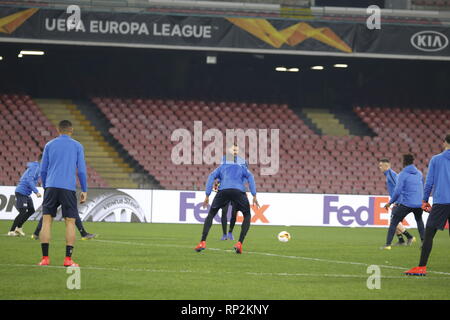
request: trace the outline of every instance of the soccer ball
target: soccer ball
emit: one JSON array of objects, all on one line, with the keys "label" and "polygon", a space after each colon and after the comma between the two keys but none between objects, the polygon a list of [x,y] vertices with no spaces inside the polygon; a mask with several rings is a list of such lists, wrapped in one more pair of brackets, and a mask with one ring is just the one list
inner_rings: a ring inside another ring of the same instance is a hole
[{"label": "soccer ball", "polygon": [[283,231],[279,233],[277,237],[280,242],[288,242],[291,238],[291,237],[290,233],[286,231]]}]

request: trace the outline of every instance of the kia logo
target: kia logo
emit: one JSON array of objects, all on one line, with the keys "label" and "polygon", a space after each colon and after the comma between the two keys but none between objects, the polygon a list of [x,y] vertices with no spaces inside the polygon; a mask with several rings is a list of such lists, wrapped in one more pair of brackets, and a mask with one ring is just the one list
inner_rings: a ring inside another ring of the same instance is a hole
[{"label": "kia logo", "polygon": [[423,31],[415,34],[411,37],[411,44],[417,49],[423,51],[430,52],[434,52],[442,50],[448,46],[449,42],[447,36],[439,32],[435,31]]}]

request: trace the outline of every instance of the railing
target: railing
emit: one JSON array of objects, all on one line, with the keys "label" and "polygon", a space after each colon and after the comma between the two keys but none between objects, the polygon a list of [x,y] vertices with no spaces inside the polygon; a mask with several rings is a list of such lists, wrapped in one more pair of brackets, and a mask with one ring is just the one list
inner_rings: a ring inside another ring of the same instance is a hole
[{"label": "railing", "polygon": [[[207,15],[263,17],[300,20],[305,19],[319,21],[324,20],[328,21],[353,22],[359,22],[366,18],[368,14],[365,8],[321,7],[314,7],[315,0],[232,0],[222,1],[200,0],[0,0],[0,5],[17,6],[28,6],[64,9],[69,5],[78,5],[83,9],[101,11],[130,12],[142,12],[149,13]],[[450,25],[450,11],[409,10],[387,9],[381,9],[381,15],[386,23],[411,24],[439,24]]]}]

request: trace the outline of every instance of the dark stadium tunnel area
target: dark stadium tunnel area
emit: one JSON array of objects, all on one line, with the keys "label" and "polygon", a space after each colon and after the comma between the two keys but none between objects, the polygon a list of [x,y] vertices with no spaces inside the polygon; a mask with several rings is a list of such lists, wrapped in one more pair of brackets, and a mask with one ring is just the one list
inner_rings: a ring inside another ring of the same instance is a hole
[{"label": "dark stadium tunnel area", "polygon": [[[346,108],[356,104],[369,103],[384,106],[403,106],[418,107],[422,105],[442,107],[450,102],[450,63],[444,61],[327,57],[320,56],[259,54],[134,48],[28,44],[0,44],[0,91],[10,93],[21,92],[37,97],[84,99],[91,96],[154,97],[169,98],[288,103],[305,107],[323,107]],[[44,56],[26,56],[19,58],[18,53],[24,49],[45,51]],[[278,72],[274,69],[280,66],[291,68],[299,68],[299,72]],[[217,64],[206,64],[207,55],[217,56]],[[337,63],[347,64],[348,68],[343,69],[332,67]],[[310,70],[315,65],[324,66],[324,70]]]}]

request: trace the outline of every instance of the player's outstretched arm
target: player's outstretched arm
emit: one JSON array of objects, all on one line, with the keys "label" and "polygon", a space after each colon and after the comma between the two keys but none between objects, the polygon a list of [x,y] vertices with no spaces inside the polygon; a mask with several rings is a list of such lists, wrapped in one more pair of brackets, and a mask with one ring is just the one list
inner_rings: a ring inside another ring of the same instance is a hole
[{"label": "player's outstretched arm", "polygon": [[209,196],[206,196],[204,201],[203,202],[202,206],[205,210],[208,206],[209,204]]},{"label": "player's outstretched arm", "polygon": [[207,208],[207,207],[209,203],[209,195],[211,194],[213,187],[214,181],[220,177],[220,168],[222,167],[219,167],[215,169],[208,177],[205,189],[206,196],[202,206],[203,208]]},{"label": "player's outstretched arm", "polygon": [[81,192],[80,197],[80,204],[85,203],[87,199],[87,192]]},{"label": "player's outstretched arm", "polygon": [[254,195],[253,198],[253,205],[257,207],[258,208],[260,208],[259,202],[258,201],[256,195]]},{"label": "player's outstretched arm", "polygon": [[39,178],[40,173],[40,169],[38,165],[34,170],[29,169],[26,171],[25,182],[28,186],[38,197],[39,199],[40,195],[40,194],[37,188],[36,189],[37,182]]},{"label": "player's outstretched arm", "polygon": [[389,196],[391,197],[393,196],[396,184],[397,184],[398,176],[391,168],[387,173],[387,177],[388,191],[390,192]]},{"label": "player's outstretched arm", "polygon": [[49,161],[48,163],[48,159],[47,144],[44,148],[44,149],[41,162],[41,167],[40,174],[41,178],[42,186],[45,190],[46,187],[46,180],[48,169]]},{"label": "player's outstretched arm", "polygon": [[385,209],[389,209],[390,206],[397,201],[400,195],[404,185],[405,175],[403,175],[402,173],[398,175],[398,180],[396,186],[394,190],[394,194],[393,195],[389,201],[385,206]]},{"label": "player's outstretched arm", "polygon": [[256,186],[253,174],[247,169],[246,168],[244,176],[247,180],[249,184],[250,191],[253,196],[253,205],[254,205],[258,208],[260,207],[256,195]]},{"label": "player's outstretched arm", "polygon": [[220,174],[220,168],[222,167],[218,167],[209,175],[206,183],[205,192],[208,197],[211,194],[213,186],[215,179],[218,179]]},{"label": "player's outstretched arm", "polygon": [[423,201],[426,203],[428,203],[429,198],[431,194],[432,188],[433,190],[434,180],[434,158],[432,158],[429,164],[428,171],[424,188]]},{"label": "player's outstretched arm", "polygon": [[85,202],[86,202],[87,198],[87,172],[84,154],[84,150],[82,146],[80,145],[77,156],[77,173],[81,188],[82,191],[80,195],[80,202],[81,204]]}]

